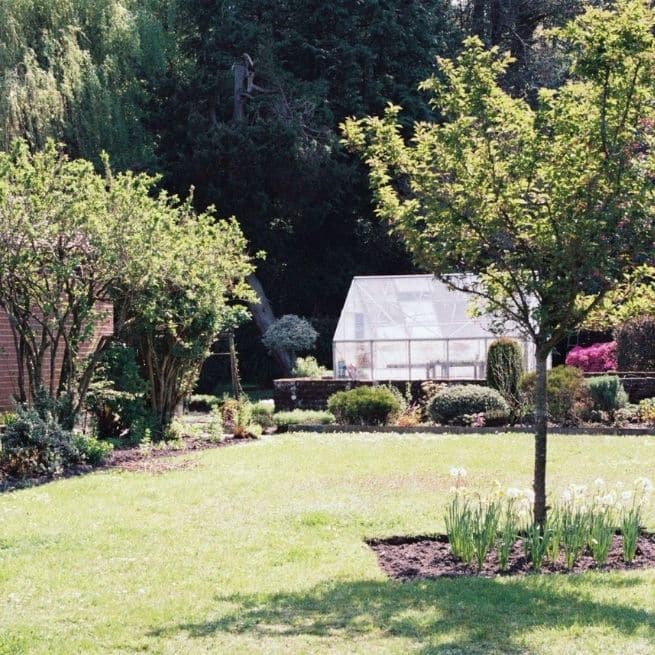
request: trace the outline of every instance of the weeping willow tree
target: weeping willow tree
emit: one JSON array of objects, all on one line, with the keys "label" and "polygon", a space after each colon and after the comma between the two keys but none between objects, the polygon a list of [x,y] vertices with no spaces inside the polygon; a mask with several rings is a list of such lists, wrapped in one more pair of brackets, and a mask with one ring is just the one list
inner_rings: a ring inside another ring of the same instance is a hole
[{"label": "weeping willow tree", "polygon": [[70,154],[96,160],[102,150],[110,152],[117,167],[145,167],[153,158],[152,140],[143,126],[149,89],[165,72],[169,46],[166,25],[172,18],[167,0],[6,0],[0,0],[0,149],[6,150],[16,136],[25,139],[33,149],[41,149],[49,137],[65,142]]}]

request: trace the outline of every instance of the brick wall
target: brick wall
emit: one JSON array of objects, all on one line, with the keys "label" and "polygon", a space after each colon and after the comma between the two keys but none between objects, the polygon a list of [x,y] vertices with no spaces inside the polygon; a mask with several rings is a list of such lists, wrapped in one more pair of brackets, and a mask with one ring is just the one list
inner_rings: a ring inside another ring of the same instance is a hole
[{"label": "brick wall", "polygon": [[[18,375],[19,369],[14,336],[9,319],[5,312],[0,309],[0,411],[11,411],[14,406],[14,399],[18,392]],[[100,338],[104,336],[111,336],[113,332],[113,308],[111,303],[104,302],[96,304],[96,309],[102,315],[91,339],[81,346],[81,355],[87,355],[95,349]],[[60,370],[62,364],[63,352],[58,355],[55,366]],[[49,377],[49,371],[44,372],[44,378]],[[58,380],[58,370],[54,378]]]},{"label": "brick wall", "polygon": [[[323,379],[296,378],[274,380],[274,399],[276,411],[289,411],[295,409],[313,409],[320,410],[326,408],[328,398],[336,392],[351,389],[357,386],[371,386],[383,382],[359,381],[329,378]],[[413,400],[417,400],[420,394],[422,381],[414,381],[409,384]],[[482,384],[482,381],[468,380],[451,380],[447,381],[431,380],[430,382],[455,384]],[[392,384],[405,395],[408,382],[404,381],[393,381],[385,384]]]}]

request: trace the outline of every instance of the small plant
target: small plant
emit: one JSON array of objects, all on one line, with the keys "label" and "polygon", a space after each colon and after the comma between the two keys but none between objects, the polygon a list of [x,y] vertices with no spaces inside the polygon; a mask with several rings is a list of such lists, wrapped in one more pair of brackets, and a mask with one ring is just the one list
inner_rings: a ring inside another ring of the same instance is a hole
[{"label": "small plant", "polygon": [[333,414],[327,411],[313,410],[303,410],[297,409],[292,411],[282,412],[278,412],[273,415],[273,421],[280,431],[286,430],[289,426],[296,425],[327,425],[335,423],[335,418]]},{"label": "small plant", "polygon": [[223,425],[232,431],[234,438],[255,438],[260,437],[263,431],[261,427],[253,422],[252,415],[252,405],[246,398],[239,400],[228,398],[223,402]]},{"label": "small plant", "polygon": [[501,415],[505,417],[505,421],[509,420],[510,409],[506,401],[497,390],[486,387],[470,384],[472,385],[455,385],[447,386],[437,393],[431,400],[428,407],[429,414],[434,422],[445,424],[456,422],[471,421],[470,417],[480,414],[492,413],[497,421]]},{"label": "small plant", "polygon": [[360,386],[348,391],[341,391],[334,394],[328,399],[328,409],[335,417],[338,423],[354,425],[385,425],[389,423],[398,415],[402,408],[402,403],[398,398],[399,392],[393,392],[387,387],[380,386],[374,387]]},{"label": "small plant", "polygon": [[638,541],[641,531],[643,508],[649,501],[649,497],[652,492],[652,483],[648,480],[644,478],[640,478],[635,481],[634,489],[631,491],[624,491],[621,495],[621,500],[623,504],[620,523],[622,538],[623,561],[632,562],[635,558]]},{"label": "small plant", "polygon": [[524,545],[524,549],[526,556],[530,561],[534,570],[537,571],[541,570],[545,558],[549,550],[549,545],[552,532],[551,528],[546,524],[543,528],[531,521],[525,530]]},{"label": "small plant", "polygon": [[481,571],[487,556],[491,550],[495,542],[499,522],[500,506],[498,502],[492,501],[486,503],[479,499],[471,514],[471,536],[473,547],[474,558],[476,562],[478,572]]},{"label": "small plant", "polygon": [[509,562],[509,557],[513,547],[517,540],[519,529],[519,521],[516,511],[514,498],[510,498],[502,513],[499,523],[497,542],[496,546],[497,550],[497,554],[500,570],[504,572],[508,570]]},{"label": "small plant", "polygon": [[597,565],[601,567],[606,564],[609,553],[612,546],[615,529],[611,509],[607,507],[595,507],[591,509],[588,519],[589,531],[588,546]]},{"label": "small plant", "polygon": [[211,442],[219,442],[224,439],[223,416],[222,410],[217,407],[213,407],[210,413],[210,421],[208,431],[208,440]]},{"label": "small plant", "polygon": [[589,532],[588,515],[586,508],[578,506],[573,502],[568,502],[560,509],[561,533],[562,546],[564,553],[564,562],[567,569],[571,570],[582,552],[587,542]]},{"label": "small plant", "polygon": [[468,565],[472,563],[475,554],[473,540],[472,511],[468,500],[461,494],[455,493],[449,504],[447,505],[445,517],[446,532],[451,550],[454,556],[460,559]]},{"label": "small plant", "polygon": [[595,410],[608,412],[613,417],[617,410],[624,407],[628,404],[628,396],[620,379],[616,376],[605,375],[588,379],[587,384]]},{"label": "small plant", "polygon": [[273,420],[274,404],[272,400],[263,400],[252,404],[252,421],[263,428],[272,428],[275,424]]},{"label": "small plant", "polygon": [[99,466],[104,463],[107,458],[111,453],[113,449],[113,445],[105,441],[102,441],[93,436],[88,436],[80,434],[75,434],[72,439],[73,444],[80,454],[81,459],[92,466]]},{"label": "small plant", "polygon": [[648,398],[640,401],[638,411],[640,420],[651,425],[655,424],[655,398]]},{"label": "small plant", "polygon": [[319,364],[315,357],[311,356],[301,357],[296,358],[292,374],[295,377],[319,379],[329,374],[329,372],[327,368]]},{"label": "small plant", "polygon": [[548,515],[547,523],[550,530],[550,534],[547,549],[547,557],[552,562],[556,562],[559,558],[561,542],[562,542],[562,526],[559,508],[556,506],[551,509]]}]

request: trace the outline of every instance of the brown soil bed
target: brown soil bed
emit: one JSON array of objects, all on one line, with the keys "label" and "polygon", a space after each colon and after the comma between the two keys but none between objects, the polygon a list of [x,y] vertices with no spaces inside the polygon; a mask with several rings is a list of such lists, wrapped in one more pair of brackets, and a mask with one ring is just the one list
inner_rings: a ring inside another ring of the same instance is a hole
[{"label": "brown soil bed", "polygon": [[[481,576],[486,577],[521,575],[534,573],[531,563],[525,557],[521,540],[516,543],[510,556],[508,572],[500,572],[495,552],[489,555],[480,573],[474,565],[469,566],[453,556],[446,535],[437,536],[401,537],[368,540],[367,543],[376,554],[380,567],[389,577],[400,580],[410,580],[445,577]],[[606,566],[601,568],[596,565],[589,552],[579,558],[571,571],[565,568],[562,557],[556,562],[545,561],[540,573],[548,574],[567,573],[578,573],[590,571],[632,570],[655,567],[655,534],[643,533],[639,539],[636,557],[632,563],[623,562],[621,538],[615,535],[613,544]]]},{"label": "brown soil bed", "polygon": [[219,442],[212,442],[202,439],[188,437],[183,439],[183,446],[174,448],[153,448],[148,450],[133,446],[115,449],[109,456],[103,466],[95,467],[85,464],[70,467],[58,476],[43,476],[26,479],[0,479],[0,493],[31,487],[43,485],[56,480],[80,476],[94,471],[107,470],[146,471],[152,473],[162,473],[179,469],[190,468],[195,465],[194,461],[182,456],[208,449],[226,447],[250,443],[253,439],[243,438],[226,438]]}]

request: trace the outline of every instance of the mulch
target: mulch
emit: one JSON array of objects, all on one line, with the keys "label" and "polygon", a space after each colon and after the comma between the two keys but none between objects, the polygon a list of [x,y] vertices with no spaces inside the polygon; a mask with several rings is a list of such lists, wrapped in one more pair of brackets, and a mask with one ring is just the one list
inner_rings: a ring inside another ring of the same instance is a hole
[{"label": "mulch", "polygon": [[[467,565],[452,555],[447,537],[443,536],[394,537],[383,539],[371,539],[366,542],[376,554],[380,568],[391,578],[404,581],[433,578],[474,576],[489,577],[534,574],[531,563],[524,556],[522,540],[518,540],[510,554],[508,571],[502,573],[498,565],[495,552],[489,554],[482,569],[478,574],[476,565]],[[602,568],[597,566],[589,552],[584,553],[569,572],[565,567],[562,554],[557,562],[545,561],[539,573],[548,574],[581,573],[588,571],[601,571],[634,570],[655,567],[655,533],[642,533],[639,539],[636,556],[632,563],[623,562],[621,538],[616,534],[606,565]]]},{"label": "mulch", "polygon": [[0,479],[0,493],[31,487],[39,486],[57,480],[80,476],[96,471],[110,470],[141,471],[152,473],[163,473],[175,470],[190,468],[196,465],[195,461],[185,456],[209,449],[214,449],[247,444],[253,439],[228,437],[218,442],[211,442],[207,440],[191,437],[183,438],[182,447],[166,448],[154,448],[145,449],[138,446],[132,446],[115,449],[108,457],[104,464],[98,467],[83,464],[70,467],[60,474],[55,476],[42,476],[26,479]]}]

